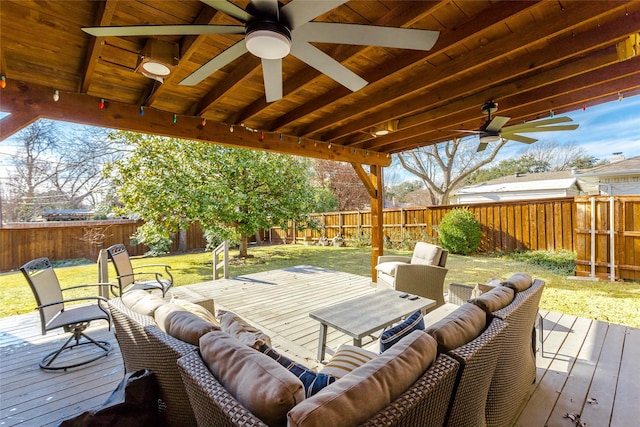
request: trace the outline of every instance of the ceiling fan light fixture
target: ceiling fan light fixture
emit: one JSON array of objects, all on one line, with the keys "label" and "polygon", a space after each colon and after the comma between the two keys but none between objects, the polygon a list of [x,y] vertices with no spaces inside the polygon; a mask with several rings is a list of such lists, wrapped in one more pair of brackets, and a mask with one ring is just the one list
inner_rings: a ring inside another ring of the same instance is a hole
[{"label": "ceiling fan light fixture", "polygon": [[258,22],[248,27],[245,38],[245,42],[247,50],[254,55],[262,59],[281,59],[285,57],[289,54],[291,46],[291,35],[289,29],[281,24],[273,22],[263,21],[265,22]]},{"label": "ceiling fan light fixture", "polygon": [[486,144],[491,143],[498,142],[501,140],[501,136],[499,135],[486,135],[480,137],[480,143],[482,144]]}]

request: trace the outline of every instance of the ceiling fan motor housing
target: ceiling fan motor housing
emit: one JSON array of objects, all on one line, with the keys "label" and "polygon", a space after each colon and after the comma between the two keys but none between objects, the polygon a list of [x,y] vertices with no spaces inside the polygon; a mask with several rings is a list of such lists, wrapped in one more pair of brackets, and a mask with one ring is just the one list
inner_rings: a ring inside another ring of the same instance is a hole
[{"label": "ceiling fan motor housing", "polygon": [[283,58],[289,54],[291,45],[291,31],[284,25],[274,21],[266,20],[258,20],[260,21],[251,22],[247,25],[245,41],[247,50],[256,56],[263,59],[279,59]]}]

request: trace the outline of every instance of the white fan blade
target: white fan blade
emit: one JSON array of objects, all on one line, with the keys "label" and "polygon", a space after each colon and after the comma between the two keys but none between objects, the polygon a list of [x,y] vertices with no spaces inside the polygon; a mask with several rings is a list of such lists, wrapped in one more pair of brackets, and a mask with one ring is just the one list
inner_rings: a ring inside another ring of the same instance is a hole
[{"label": "white fan blade", "polygon": [[366,86],[368,82],[353,72],[325,53],[306,42],[302,42],[294,41],[291,46],[291,54],[354,92]]},{"label": "white fan blade", "polygon": [[230,2],[226,0],[200,0],[204,3],[211,7],[237,19],[244,22],[249,20],[254,17],[241,8]]},{"label": "white fan blade", "polygon": [[426,51],[431,49],[437,40],[439,35],[438,31],[403,28],[398,28],[353,24],[311,22],[302,25],[293,32],[294,38],[312,42],[319,42],[396,48],[420,50]]},{"label": "white fan blade", "polygon": [[282,98],[283,94],[282,69],[282,59],[261,59],[262,67],[266,102],[273,102]]},{"label": "white fan blade", "polygon": [[[571,125],[549,126],[534,127],[528,128],[523,128],[515,131],[515,132],[519,133],[542,132],[566,131],[578,129],[579,125],[577,124],[573,124]],[[512,134],[514,131],[510,131]]]},{"label": "white fan blade", "polygon": [[491,121],[486,127],[486,131],[494,132],[498,132],[510,119],[510,117],[495,116]]},{"label": "white fan blade", "polygon": [[564,116],[566,117],[556,117],[522,123],[506,127],[501,131],[506,132],[511,132],[516,131],[520,132],[520,129],[529,128],[540,126],[544,126],[553,124],[571,122],[572,120],[571,118]]},{"label": "white fan blade", "polygon": [[529,144],[533,143],[537,141],[537,139],[532,138],[520,135],[510,134],[504,134],[504,133],[501,135],[503,139],[505,139],[524,143]]},{"label": "white fan blade", "polygon": [[181,81],[180,85],[194,86],[218,70],[247,52],[247,50],[244,39],[240,41],[222,52]]},{"label": "white fan blade", "polygon": [[245,26],[231,25],[146,25],[144,26],[120,26],[92,27],[82,28],[82,30],[89,34],[97,37],[120,36],[153,36],[176,35],[224,34],[244,34],[245,30]]},{"label": "white fan blade", "polygon": [[290,29],[294,29],[339,6],[347,2],[347,0],[330,0],[314,1],[294,0],[284,5],[280,10],[280,12],[287,22]]},{"label": "white fan blade", "polygon": [[251,4],[255,11],[259,12],[261,17],[268,17],[278,22],[279,14],[279,9],[278,0],[251,0]]}]

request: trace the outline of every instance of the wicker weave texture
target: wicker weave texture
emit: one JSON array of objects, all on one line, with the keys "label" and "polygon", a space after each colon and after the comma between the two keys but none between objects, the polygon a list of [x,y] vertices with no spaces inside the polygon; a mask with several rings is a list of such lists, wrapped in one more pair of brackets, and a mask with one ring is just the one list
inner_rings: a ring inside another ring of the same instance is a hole
[{"label": "wicker weave texture", "polygon": [[441,354],[428,370],[407,390],[397,399],[361,426],[368,427],[387,426],[410,427],[421,426],[430,427],[442,426],[446,415],[446,411],[451,395],[459,367],[459,363],[447,355]]},{"label": "wicker weave texture", "polygon": [[452,283],[449,285],[448,302],[454,304],[455,304],[460,306],[467,302],[472,297],[473,287],[462,284]]},{"label": "wicker weave texture", "polygon": [[502,351],[506,323],[500,319],[494,318],[482,334],[472,341],[447,353],[461,363],[456,385],[454,390],[447,417],[446,425],[453,427],[463,426],[468,427],[486,427],[485,414],[486,398],[495,368]]},{"label": "wicker weave texture", "polygon": [[218,427],[251,426],[267,427],[264,423],[241,404],[222,386],[212,374],[204,363],[198,351],[186,355],[178,360],[178,365],[192,407],[199,427]]},{"label": "wicker weave texture", "polygon": [[187,354],[196,351],[197,347],[174,338],[163,332],[156,326],[151,317],[135,313],[124,306],[119,298],[114,298],[109,304],[116,330],[116,337],[122,353],[125,365],[125,370],[129,372],[141,369],[148,369],[154,372],[159,385],[162,400],[166,409],[162,413],[168,426],[195,426],[196,422],[177,364],[177,359]]},{"label": "wicker weave texture", "polygon": [[536,280],[530,288],[524,291],[517,293],[512,304],[492,314],[508,323],[502,354],[499,363],[496,368],[487,398],[486,415],[487,424],[492,427],[503,427],[510,426],[520,407],[529,393],[531,385],[536,377],[535,355],[531,346],[531,332],[534,326],[544,285],[544,281]]}]

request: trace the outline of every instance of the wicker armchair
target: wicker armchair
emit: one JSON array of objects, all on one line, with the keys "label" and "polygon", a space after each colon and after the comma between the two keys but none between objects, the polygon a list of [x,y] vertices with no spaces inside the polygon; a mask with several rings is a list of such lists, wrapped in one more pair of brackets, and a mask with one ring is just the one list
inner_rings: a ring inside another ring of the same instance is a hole
[{"label": "wicker armchair", "polygon": [[444,304],[444,285],[445,277],[448,271],[445,267],[448,255],[447,251],[437,246],[423,242],[417,242],[412,257],[406,256],[379,256],[377,268],[377,283],[378,289],[389,288],[408,293],[425,297],[436,301],[436,305],[430,308],[430,311]]},{"label": "wicker armchair", "polygon": [[[362,425],[372,427],[381,425],[410,427],[419,426],[439,426],[443,424],[459,364],[447,355],[440,355],[429,369],[408,389],[397,399]],[[210,372],[197,352],[188,354],[177,361],[199,426],[223,427],[244,426],[252,426],[267,427],[264,423],[245,408],[222,386]]]},{"label": "wicker armchair", "polygon": [[196,426],[196,421],[180,374],[177,365],[177,360],[181,357],[197,350],[197,347],[174,338],[160,330],[152,317],[137,313],[125,307],[120,298],[115,298],[109,301],[109,306],[116,331],[116,337],[123,357],[126,373],[142,369],[150,369],[155,375],[160,389],[161,403],[160,410],[167,426]]},{"label": "wicker armchair", "polygon": [[[493,427],[510,426],[524,400],[528,396],[531,384],[536,380],[535,349],[535,325],[539,304],[545,283],[536,279],[528,289],[516,293],[513,301],[507,306],[490,314],[507,322],[507,327],[505,333],[503,349],[500,362],[497,366],[487,395],[486,410],[486,419],[487,425]],[[471,299],[474,287],[465,285],[451,283],[449,290],[449,303],[460,305]]]}]

